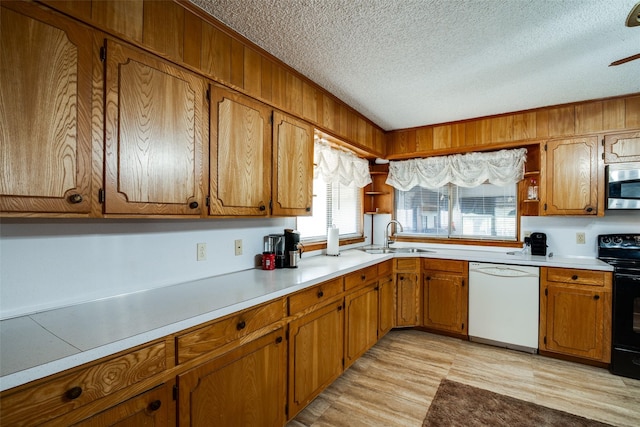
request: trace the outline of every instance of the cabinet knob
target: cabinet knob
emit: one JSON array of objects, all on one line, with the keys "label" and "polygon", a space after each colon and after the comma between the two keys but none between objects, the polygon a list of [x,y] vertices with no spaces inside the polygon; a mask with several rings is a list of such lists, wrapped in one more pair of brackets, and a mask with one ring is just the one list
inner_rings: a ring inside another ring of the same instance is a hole
[{"label": "cabinet knob", "polygon": [[283,340],[283,337],[282,336],[278,336],[275,341],[276,344],[280,344]]},{"label": "cabinet knob", "polygon": [[310,212],[311,211],[311,207],[306,207],[305,210],[306,212]]},{"label": "cabinet knob", "polygon": [[361,276],[361,280],[364,280],[362,281],[366,280],[366,275],[362,274]]},{"label": "cabinet knob", "polygon": [[594,295],[593,299],[595,300],[599,300],[600,298],[601,297],[597,294],[595,295]]},{"label": "cabinet knob", "polygon": [[590,213],[591,212],[594,210],[592,206],[591,208],[590,206],[585,209],[585,211]]},{"label": "cabinet knob", "polygon": [[237,330],[241,330],[245,328],[246,327],[246,323],[243,319],[243,321],[240,321],[237,325]]},{"label": "cabinet knob", "polygon": [[192,209],[197,209],[199,205],[198,202],[194,201],[190,203],[189,202],[189,207]]},{"label": "cabinet knob", "polygon": [[83,200],[83,199],[82,195],[78,194],[73,194],[68,197],[68,201],[73,204],[77,204],[82,202]]},{"label": "cabinet knob", "polygon": [[573,275],[572,278],[572,280],[577,280],[578,279],[578,275]]},{"label": "cabinet knob", "polygon": [[266,210],[266,206],[263,204],[262,203],[259,207],[260,212],[261,211],[265,211]]},{"label": "cabinet knob", "polygon": [[154,412],[158,410],[161,406],[161,401],[159,400],[155,400],[150,403],[149,402],[148,409],[149,411]]},{"label": "cabinet knob", "polygon": [[404,279],[404,277],[402,276],[400,276],[400,280],[403,281]]},{"label": "cabinet knob", "polygon": [[74,400],[78,398],[79,398],[83,391],[81,387],[77,386],[68,390],[65,394],[66,398],[70,400]]},{"label": "cabinet knob", "polygon": [[324,295],[323,291],[321,289],[319,292],[318,290],[317,296],[318,298],[322,298]]}]

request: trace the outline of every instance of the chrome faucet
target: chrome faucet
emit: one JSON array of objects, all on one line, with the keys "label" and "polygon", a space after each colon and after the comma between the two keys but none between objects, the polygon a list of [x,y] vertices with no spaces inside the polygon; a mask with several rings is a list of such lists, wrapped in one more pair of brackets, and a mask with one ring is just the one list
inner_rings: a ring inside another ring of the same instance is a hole
[{"label": "chrome faucet", "polygon": [[401,223],[398,221],[393,219],[389,221],[390,222],[386,225],[385,232],[384,248],[389,248],[390,243],[395,243],[395,238],[394,240],[390,240],[389,232],[389,228],[392,223],[393,223],[397,224],[400,228],[401,233],[403,231],[403,227]]}]

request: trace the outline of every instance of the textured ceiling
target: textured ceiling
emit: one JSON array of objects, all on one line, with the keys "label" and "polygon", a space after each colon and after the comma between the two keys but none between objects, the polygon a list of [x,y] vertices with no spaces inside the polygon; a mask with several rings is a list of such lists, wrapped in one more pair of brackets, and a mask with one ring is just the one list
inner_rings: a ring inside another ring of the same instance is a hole
[{"label": "textured ceiling", "polygon": [[625,20],[637,0],[190,0],[196,5],[321,86],[386,130],[398,129],[445,122],[572,102],[640,92],[640,59],[615,67],[607,67],[612,61],[640,53],[640,27],[625,27]]}]

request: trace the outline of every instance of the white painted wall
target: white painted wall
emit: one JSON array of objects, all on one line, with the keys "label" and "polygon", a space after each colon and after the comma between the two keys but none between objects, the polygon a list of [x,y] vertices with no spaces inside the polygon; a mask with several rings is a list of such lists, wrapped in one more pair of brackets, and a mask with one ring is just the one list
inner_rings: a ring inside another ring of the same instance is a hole
[{"label": "white painted wall", "polygon": [[[173,220],[83,220],[3,219],[0,225],[0,319],[8,318],[71,304],[164,286],[210,276],[248,269],[256,266],[262,250],[263,235],[282,232],[284,228],[295,228],[295,219],[275,219]],[[521,231],[546,232],[550,251],[559,256],[596,256],[596,239],[598,234],[630,232],[640,234],[640,211],[608,211],[604,218],[563,217],[523,217]],[[383,244],[384,227],[391,217],[387,215],[365,215],[364,228],[367,243]],[[196,244],[200,242],[207,243],[207,261],[196,262]],[[242,239],[244,248],[242,256],[234,256],[234,239]],[[578,231],[585,232],[587,244],[582,245],[575,244],[575,235]]]},{"label": "white painted wall", "polygon": [[[0,318],[7,318],[71,304],[159,287],[200,278],[253,268],[263,249],[263,236],[272,233],[282,233],[285,228],[295,228],[295,219],[269,219],[181,220],[43,220],[39,219],[23,220],[3,219],[0,225]],[[196,261],[196,243],[207,243],[207,261]],[[234,239],[243,239],[243,255],[235,256]]]}]

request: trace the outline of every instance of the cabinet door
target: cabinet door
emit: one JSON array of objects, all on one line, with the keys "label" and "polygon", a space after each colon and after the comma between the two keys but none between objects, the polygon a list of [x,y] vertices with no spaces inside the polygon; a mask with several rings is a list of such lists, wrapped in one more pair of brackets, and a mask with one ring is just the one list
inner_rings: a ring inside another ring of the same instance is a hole
[{"label": "cabinet door", "polygon": [[418,274],[414,273],[398,273],[396,277],[397,297],[397,313],[396,326],[414,326],[418,325],[419,309],[419,291]]},{"label": "cabinet door", "polygon": [[604,338],[605,330],[604,307],[609,294],[605,292],[592,289],[579,289],[581,288],[549,285],[541,302],[546,310],[546,324],[541,331],[541,337],[540,348],[549,351],[599,360],[604,357]]},{"label": "cabinet door", "polygon": [[345,369],[349,366],[377,342],[378,330],[378,284],[374,283],[345,296]]},{"label": "cabinet door", "polygon": [[212,92],[211,113],[210,185],[210,215],[265,216],[269,214],[271,187],[271,110],[266,106],[250,98],[214,85]]},{"label": "cabinet door", "polygon": [[291,117],[276,110],[274,114],[273,135],[273,199],[272,214],[282,216],[300,216],[311,215],[312,197],[314,142],[312,126],[302,121]]},{"label": "cabinet door", "polygon": [[464,278],[457,275],[431,271],[424,272],[423,293],[423,325],[430,328],[447,331],[466,334],[467,328],[466,320],[467,316],[467,295]]},{"label": "cabinet door", "polygon": [[75,425],[81,427],[100,427],[104,426],[121,427],[160,427],[168,426],[175,424],[175,420],[170,423],[170,407],[173,403],[172,394],[172,386],[165,384],[128,400]]},{"label": "cabinet door", "polygon": [[396,314],[396,309],[395,294],[396,296],[394,277],[392,274],[379,280],[379,312],[378,335],[378,339],[381,338],[395,326]]},{"label": "cabinet door", "polygon": [[0,22],[0,162],[2,169],[0,176],[0,212],[31,212],[87,214],[90,210],[91,184],[91,126],[92,32],[72,21],[36,5],[24,2],[1,2]]},{"label": "cabinet door", "polygon": [[203,204],[202,179],[203,137],[207,132],[206,107],[205,103],[206,83],[202,78],[183,69],[138,50],[109,40],[107,44],[106,75],[105,142],[105,191],[104,212],[108,214],[137,214],[200,215]]},{"label": "cabinet door", "polygon": [[546,167],[544,180],[545,184],[542,190],[541,198],[544,204],[543,209],[545,215],[596,215],[598,208],[597,188],[598,168],[598,145],[597,137],[573,138],[572,139],[549,141],[543,151]]},{"label": "cabinet door", "polygon": [[344,326],[343,306],[341,301],[338,303],[330,304],[290,323],[289,352],[289,418],[293,417],[319,394],[326,387],[334,381],[343,371],[343,361],[344,353],[343,348]]},{"label": "cabinet door", "polygon": [[281,427],[285,421],[286,389],[286,365],[287,349],[283,330],[280,329],[178,376],[178,417],[180,426],[264,426]]},{"label": "cabinet door", "polygon": [[632,132],[617,134],[605,135],[604,140],[604,157],[605,163],[636,162],[640,162],[640,131]]}]

